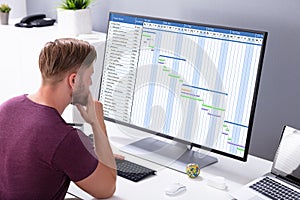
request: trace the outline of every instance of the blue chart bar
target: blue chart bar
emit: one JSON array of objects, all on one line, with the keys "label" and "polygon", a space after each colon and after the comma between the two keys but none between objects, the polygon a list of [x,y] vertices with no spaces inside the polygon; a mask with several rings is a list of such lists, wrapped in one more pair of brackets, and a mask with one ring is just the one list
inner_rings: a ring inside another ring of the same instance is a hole
[{"label": "blue chart bar", "polygon": [[236,146],[240,147],[245,148],[245,147],[246,146],[237,144],[230,142],[227,143],[234,146]]},{"label": "blue chart bar", "polygon": [[177,60],[186,61],[186,59],[177,57],[168,56],[164,55],[160,55],[160,57],[163,57]]},{"label": "blue chart bar", "polygon": [[195,86],[184,84],[182,85],[184,86],[193,88],[207,91],[220,94],[228,95],[228,93],[226,93],[218,91],[212,90],[205,88],[203,88]]},{"label": "blue chart bar", "polygon": [[243,127],[248,128],[248,126],[241,124],[236,123],[227,121],[226,120],[223,122],[227,123],[232,124],[234,125]]}]

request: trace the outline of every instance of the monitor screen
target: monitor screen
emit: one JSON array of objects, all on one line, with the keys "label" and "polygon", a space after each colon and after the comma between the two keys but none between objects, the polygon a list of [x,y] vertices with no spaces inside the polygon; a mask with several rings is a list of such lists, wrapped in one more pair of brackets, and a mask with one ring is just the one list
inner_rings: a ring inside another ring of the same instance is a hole
[{"label": "monitor screen", "polygon": [[204,24],[186,22],[112,12],[109,16],[106,45],[99,99],[103,104],[105,119],[152,133],[165,138],[171,139],[200,148],[204,148],[223,155],[245,161],[247,157],[253,120],[266,41],[267,32]]}]

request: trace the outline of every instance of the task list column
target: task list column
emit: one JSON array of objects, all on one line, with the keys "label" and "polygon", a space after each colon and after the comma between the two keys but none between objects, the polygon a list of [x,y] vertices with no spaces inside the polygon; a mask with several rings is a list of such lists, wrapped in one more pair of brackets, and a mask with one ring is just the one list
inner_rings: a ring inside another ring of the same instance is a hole
[{"label": "task list column", "polygon": [[115,21],[111,21],[109,24],[106,49],[104,62],[100,96],[100,100],[104,105],[104,117],[113,118],[123,122],[130,122],[130,118],[133,96],[136,73],[138,62],[141,35],[142,31],[142,26],[131,23],[126,23]]}]

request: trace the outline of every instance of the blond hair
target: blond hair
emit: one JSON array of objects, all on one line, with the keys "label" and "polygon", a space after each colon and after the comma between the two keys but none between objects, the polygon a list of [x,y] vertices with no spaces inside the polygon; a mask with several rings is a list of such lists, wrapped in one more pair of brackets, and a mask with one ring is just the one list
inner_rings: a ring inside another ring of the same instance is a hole
[{"label": "blond hair", "polygon": [[80,67],[89,67],[93,63],[97,56],[94,46],[90,45],[88,42],[72,38],[63,38],[61,39],[57,39],[53,42],[48,42],[41,51],[39,57],[39,66],[43,81],[43,83],[53,83],[61,81],[68,72],[77,72]]}]

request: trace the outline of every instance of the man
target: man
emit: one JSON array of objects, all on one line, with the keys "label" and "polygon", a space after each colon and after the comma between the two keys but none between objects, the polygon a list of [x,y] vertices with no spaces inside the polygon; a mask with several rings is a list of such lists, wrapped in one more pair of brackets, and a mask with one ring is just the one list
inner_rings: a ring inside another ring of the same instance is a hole
[{"label": "man", "polygon": [[[96,52],[93,46],[86,42],[74,39],[58,39],[53,42],[48,42],[42,50],[39,57],[39,66],[42,77],[42,83],[38,91],[33,94],[18,96],[3,103],[0,107],[0,153],[1,157],[0,166],[0,199],[64,199],[66,193],[71,180],[75,182],[78,186],[96,198],[106,198],[112,196],[115,190],[116,176],[116,168],[113,154],[106,134],[106,130],[103,118],[103,111],[101,103],[93,100],[88,87],[92,84],[91,77],[93,70],[93,63],[96,58]],[[70,103],[76,105],[85,121],[91,125],[94,134],[95,148],[82,132],[68,125],[61,116],[64,110]]]}]

